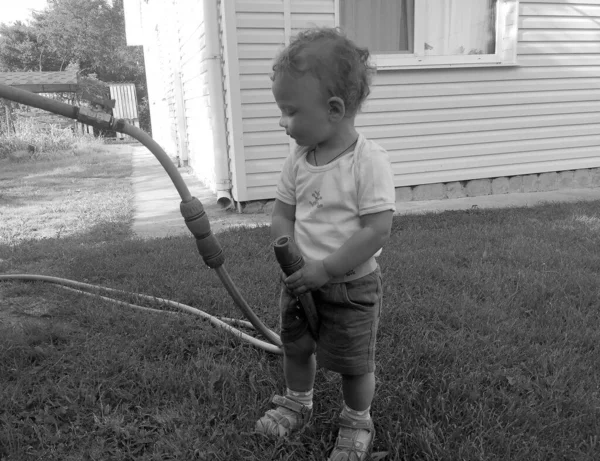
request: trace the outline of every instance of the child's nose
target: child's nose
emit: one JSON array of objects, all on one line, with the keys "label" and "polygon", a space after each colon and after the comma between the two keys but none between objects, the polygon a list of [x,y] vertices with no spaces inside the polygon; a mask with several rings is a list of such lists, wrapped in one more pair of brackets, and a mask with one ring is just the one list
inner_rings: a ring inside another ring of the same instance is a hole
[{"label": "child's nose", "polygon": [[285,128],[287,128],[287,117],[286,117],[282,115],[280,118],[279,123],[280,127]]}]

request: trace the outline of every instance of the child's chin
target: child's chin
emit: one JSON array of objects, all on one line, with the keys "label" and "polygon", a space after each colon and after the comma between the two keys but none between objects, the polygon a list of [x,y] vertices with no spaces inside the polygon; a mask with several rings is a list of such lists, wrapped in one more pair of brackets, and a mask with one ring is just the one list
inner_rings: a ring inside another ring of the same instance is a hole
[{"label": "child's chin", "polygon": [[313,145],[314,143],[309,139],[296,137],[294,136],[290,136],[298,146],[303,147],[309,147]]}]

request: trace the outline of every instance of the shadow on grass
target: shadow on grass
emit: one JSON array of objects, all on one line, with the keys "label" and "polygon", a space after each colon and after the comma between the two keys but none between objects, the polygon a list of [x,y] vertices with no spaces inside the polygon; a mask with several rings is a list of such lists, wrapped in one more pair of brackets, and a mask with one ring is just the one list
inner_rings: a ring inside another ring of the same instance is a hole
[{"label": "shadow on grass", "polygon": [[2,192],[0,196],[0,243],[11,245],[36,238],[49,240],[58,237],[92,231],[97,226],[102,227],[106,221],[118,226],[130,219],[132,212],[132,192],[129,178],[131,174],[131,153],[114,151],[103,154],[91,153],[79,155],[59,155],[52,159],[19,163],[4,162],[4,167],[0,173]]},{"label": "shadow on grass", "polygon": [[[392,235],[380,259],[385,288],[377,361],[378,387],[372,410],[377,430],[375,450],[386,450],[391,460],[462,459],[509,459],[514,460],[599,459],[600,373],[597,345],[600,341],[598,229],[590,225],[599,217],[597,202],[505,210],[450,212],[434,215],[395,217]],[[339,379],[321,369],[317,374],[314,423],[306,431],[286,441],[270,440],[251,433],[255,421],[265,410],[273,393],[282,391],[281,361],[230,337],[194,317],[141,314],[44,285],[14,283],[4,285],[4,299],[45,303],[49,317],[43,326],[31,324],[0,337],[0,412],[3,425],[0,440],[6,459],[93,459],[322,460],[334,442],[341,395]],[[204,266],[191,236],[142,241],[131,238],[127,227],[104,222],[83,235],[27,242],[11,247],[0,247],[0,272],[37,272],[172,299],[218,315],[240,316],[213,271]],[[277,324],[278,272],[270,244],[268,228],[229,231],[217,235],[226,252],[226,267],[257,315],[274,330]]]},{"label": "shadow on grass", "polygon": [[0,194],[0,206],[3,206],[17,208],[25,207],[32,203],[35,203],[39,196],[37,193],[13,195],[8,194],[4,192]]},{"label": "shadow on grass", "polygon": [[[37,304],[45,305],[45,319],[20,315],[17,321],[4,326],[0,341],[0,397],[4,424],[0,436],[0,455],[20,456],[29,448],[33,457],[63,460],[68,452],[77,459],[130,459],[134,456],[144,457],[153,452],[162,454],[156,459],[169,459],[166,452],[186,459],[199,458],[209,439],[224,443],[250,420],[245,418],[232,425],[236,417],[260,407],[256,399],[268,400],[275,387],[280,387],[279,360],[238,341],[196,317],[138,313],[65,291],[51,285],[35,283],[5,283],[0,289],[13,310],[26,310]],[[0,273],[38,273],[172,299],[215,314],[240,317],[215,273],[204,266],[191,236],[144,241],[131,238],[128,226],[103,223],[92,228],[87,234],[25,242],[16,246],[0,246]],[[274,267],[268,234],[255,228],[244,232],[224,233],[219,237],[226,248],[229,270],[260,317],[274,328],[277,324],[277,278],[267,277]],[[239,257],[245,264],[235,264]],[[13,306],[21,301],[27,306]]]}]

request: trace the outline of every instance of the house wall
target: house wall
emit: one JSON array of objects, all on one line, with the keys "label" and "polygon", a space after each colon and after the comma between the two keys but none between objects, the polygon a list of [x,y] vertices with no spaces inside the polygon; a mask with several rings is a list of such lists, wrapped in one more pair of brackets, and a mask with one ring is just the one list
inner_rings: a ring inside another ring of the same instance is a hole
[{"label": "house wall", "polygon": [[181,58],[180,66],[183,104],[186,129],[186,139],[188,155],[188,162],[195,174],[208,187],[215,190],[214,161],[214,141],[211,126],[211,115],[208,91],[208,80],[205,47],[205,25],[202,0],[188,0],[179,3],[178,17],[180,18],[178,28],[178,54]]},{"label": "house wall", "polygon": [[[231,188],[232,197],[237,201],[246,200],[247,188],[246,160],[245,159],[243,122],[241,96],[242,76],[240,70],[246,49],[239,46],[242,42],[239,37],[239,31],[236,18],[238,5],[231,0],[220,0],[219,5],[219,35],[223,60],[222,68],[224,83],[224,102],[226,141],[226,146],[229,158],[229,167],[232,189]],[[248,4],[252,4],[251,0],[247,2]]]},{"label": "house wall", "polygon": [[176,0],[166,0],[167,5],[159,5],[158,2],[150,1],[149,4],[154,11],[154,16],[156,19],[156,25],[155,27],[159,52],[160,56],[161,75],[165,101],[168,108],[168,126],[171,142],[175,149],[175,153],[180,159],[184,156],[181,150],[182,144],[180,136],[181,128],[178,122],[177,99],[178,94],[176,84],[179,71],[179,63],[181,58],[178,54],[178,46],[179,38],[177,34],[179,29],[177,12],[176,7],[177,5]]},{"label": "house wall", "polygon": [[[506,67],[380,71],[374,81],[371,95],[357,119],[357,126],[362,133],[378,142],[389,151],[397,187],[600,167],[600,0],[520,0],[517,67]],[[243,173],[246,187],[238,192],[237,200],[272,199],[282,164],[290,149],[289,141],[278,124],[279,112],[271,95],[269,74],[273,57],[291,34],[304,27],[335,24],[334,0],[235,0],[235,13],[239,59],[239,80],[243,141],[234,154],[240,166],[234,181]]]},{"label": "house wall", "polygon": [[567,3],[521,1],[520,6],[518,44],[517,50],[519,67],[472,69],[447,69],[407,72],[383,72],[377,77],[371,98],[358,122],[361,131],[380,142],[390,153],[398,186],[444,182],[596,167],[600,166],[600,79],[600,30],[597,23],[588,14],[600,15],[600,1],[596,7],[573,2]]},{"label": "house wall", "polygon": [[216,192],[215,162],[215,142],[212,123],[226,123],[226,120],[213,121],[213,110],[210,105],[207,62],[210,58],[207,54],[205,37],[204,0],[151,0],[140,4],[142,11],[142,25],[144,32],[144,47],[148,79],[153,135],[172,158],[177,157],[181,166],[190,166],[195,174],[205,186]]},{"label": "house wall", "polygon": [[[160,60],[161,55],[158,40],[156,28],[148,26],[142,31],[144,38],[143,46],[149,106],[152,129],[152,137],[167,153],[172,154],[176,151],[176,147],[172,142],[168,109],[166,98],[165,85],[163,79],[163,73],[162,64]],[[144,24],[149,22],[146,17]]]},{"label": "house wall", "polygon": [[269,77],[274,56],[289,42],[289,38],[304,28],[314,25],[334,25],[334,0],[236,0],[236,19],[239,60],[239,73],[241,109],[243,137],[243,152],[237,151],[235,155],[243,155],[246,178],[246,190],[239,200],[253,200],[273,197],[275,187],[284,159],[291,149],[290,140],[279,126],[279,112],[271,92],[271,81]]},{"label": "house wall", "polygon": [[[156,1],[151,1],[124,0],[130,5],[125,10],[127,23],[132,20],[129,16],[137,16],[139,11],[142,20],[133,17],[133,22],[141,21],[142,31],[144,56],[153,139],[162,147],[169,156],[174,157],[178,156],[177,132],[173,115],[173,74],[170,60],[173,53],[172,24],[174,18],[171,7],[166,8]],[[171,5],[173,1],[167,0]]]},{"label": "house wall", "polygon": [[[270,88],[269,69],[273,57],[285,42],[284,0],[236,0],[234,14],[235,33],[230,35],[236,42],[238,59],[237,64],[239,76],[239,131],[242,135],[233,154],[237,161],[233,177],[233,184],[239,184],[238,178],[244,177],[243,187],[239,187],[234,196],[238,200],[248,200],[272,196],[272,180],[265,175],[265,169],[276,168],[275,164],[289,152],[289,141],[279,128],[277,122],[273,123],[273,111],[277,109]],[[229,132],[234,133],[235,129],[232,125]],[[230,54],[228,62],[232,62]]]}]

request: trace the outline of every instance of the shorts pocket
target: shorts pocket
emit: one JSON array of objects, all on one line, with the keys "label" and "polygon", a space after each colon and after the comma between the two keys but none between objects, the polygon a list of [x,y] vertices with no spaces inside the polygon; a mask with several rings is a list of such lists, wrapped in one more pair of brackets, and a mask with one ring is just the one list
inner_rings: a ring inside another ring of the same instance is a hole
[{"label": "shorts pocket", "polygon": [[379,305],[381,296],[382,285],[379,270],[377,270],[365,276],[355,280],[343,284],[344,286],[343,292],[346,302],[350,305],[361,310],[370,310]]}]

